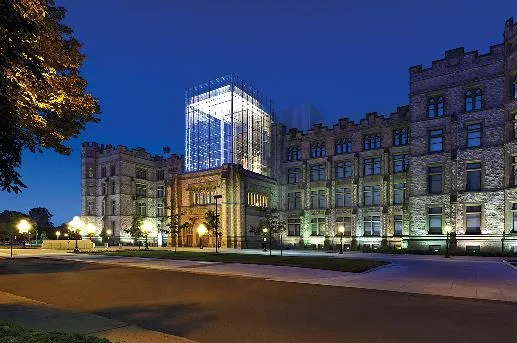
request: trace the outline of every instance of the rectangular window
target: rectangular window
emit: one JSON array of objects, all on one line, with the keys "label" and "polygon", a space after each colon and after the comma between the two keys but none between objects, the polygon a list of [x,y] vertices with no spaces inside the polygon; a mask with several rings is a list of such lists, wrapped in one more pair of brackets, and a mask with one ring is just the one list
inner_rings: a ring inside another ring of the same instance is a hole
[{"label": "rectangular window", "polygon": [[292,193],[288,193],[288,210],[297,210],[301,209],[301,192],[290,192]]},{"label": "rectangular window", "polygon": [[158,203],[157,206],[157,217],[163,217],[164,215],[164,207],[163,203]]},{"label": "rectangular window", "polygon": [[90,178],[94,178],[94,171],[93,167],[89,167],[88,170],[88,177]]},{"label": "rectangular window", "polygon": [[316,191],[311,191],[311,208],[316,209],[321,209],[326,208],[326,201],[325,190],[314,190]]},{"label": "rectangular window", "polygon": [[102,178],[106,177],[106,166],[102,166],[101,169],[101,177],[104,177]]},{"label": "rectangular window", "polygon": [[146,216],[147,214],[147,206],[145,202],[141,202],[137,204],[137,215],[142,216]]},{"label": "rectangular window", "polygon": [[440,207],[430,207],[432,208],[428,208],[428,220],[429,234],[442,234],[442,208]]},{"label": "rectangular window", "polygon": [[310,169],[311,171],[311,181],[318,181],[325,180],[325,164],[319,164],[315,165],[312,165]]},{"label": "rectangular window", "polygon": [[[202,205],[213,204],[215,203],[215,199],[213,197],[216,191],[212,190],[208,190],[206,191],[196,191],[191,193],[192,204],[197,205]],[[252,204],[253,199],[250,199],[250,193],[248,193],[248,205]]]},{"label": "rectangular window", "polygon": [[368,159],[364,159],[363,163],[364,169],[364,176],[374,175],[378,175],[381,173],[381,169],[380,158],[372,158]]},{"label": "rectangular window", "polygon": [[104,181],[101,186],[101,189],[102,195],[107,195],[107,185]]},{"label": "rectangular window", "polygon": [[311,156],[312,158],[325,157],[326,155],[326,147],[324,143],[315,143],[311,145]]},{"label": "rectangular window", "polygon": [[165,186],[157,186],[156,195],[159,199],[160,198],[165,196],[164,187]]},{"label": "rectangular window", "polygon": [[156,180],[164,180],[164,176],[165,174],[163,169],[160,169],[156,171]]},{"label": "rectangular window", "polygon": [[[268,205],[269,199],[267,195],[255,193],[253,192],[248,192],[248,202],[247,202],[249,206],[258,207],[267,207]],[[213,194],[211,191],[210,195],[211,199],[209,200],[215,203],[215,199],[213,198]]]},{"label": "rectangular window", "polygon": [[373,186],[364,186],[363,191],[363,196],[364,204],[365,206],[369,206],[380,205],[381,191],[381,186],[379,185],[375,185]]},{"label": "rectangular window", "polygon": [[381,233],[380,216],[365,216],[363,221],[364,227],[364,236],[380,236]]},{"label": "rectangular window", "polygon": [[88,215],[94,215],[94,202],[92,201],[88,201],[88,205],[87,212]]},{"label": "rectangular window", "polygon": [[513,119],[513,133],[514,139],[517,139],[517,113],[515,113],[512,115]]},{"label": "rectangular window", "polygon": [[352,162],[350,161],[340,161],[342,162],[337,162],[335,165],[335,178],[337,179],[341,179],[349,177],[353,176],[352,175]]},{"label": "rectangular window", "polygon": [[94,186],[88,186],[88,195],[91,196],[95,195],[95,190]]},{"label": "rectangular window", "polygon": [[301,147],[299,146],[292,146],[287,149],[287,160],[290,161],[300,160],[301,158]]},{"label": "rectangular window", "polygon": [[143,197],[147,196],[147,186],[144,184],[137,184],[135,185],[136,189],[136,194],[137,196],[141,196]]},{"label": "rectangular window", "polygon": [[477,110],[481,110],[482,108],[482,92],[480,88],[476,88],[478,89],[473,89],[465,91],[465,108],[466,112],[471,112]]},{"label": "rectangular window", "polygon": [[511,168],[512,176],[511,175],[512,181],[512,186],[517,187],[517,156],[513,156],[512,159],[512,164]]},{"label": "rectangular window", "polygon": [[291,184],[295,184],[301,181],[301,172],[300,168],[289,168],[287,173],[288,175],[288,183]]},{"label": "rectangular window", "polygon": [[393,158],[393,172],[395,173],[399,173],[408,171],[409,167],[409,155],[407,154],[404,154],[400,155],[394,155]]},{"label": "rectangular window", "polygon": [[376,135],[367,135],[363,137],[363,149],[366,151],[381,148],[381,138],[379,134],[374,134]]},{"label": "rectangular window", "polygon": [[113,164],[111,165],[110,166],[110,176],[115,176],[116,168],[115,170],[115,165]]},{"label": "rectangular window", "polygon": [[481,207],[482,206],[479,205],[475,206],[466,206],[466,234],[481,234]]},{"label": "rectangular window", "polygon": [[394,183],[393,200],[393,204],[403,204],[405,201],[406,184],[404,183],[396,183],[395,185]]},{"label": "rectangular window", "polygon": [[517,203],[513,203],[512,206],[512,219],[513,217],[512,226],[512,232],[515,233],[517,232]]},{"label": "rectangular window", "polygon": [[343,217],[336,217],[336,233],[339,234],[339,229],[341,226],[344,230],[343,236],[351,236],[351,234],[352,222],[351,217],[345,217],[347,216]]},{"label": "rectangular window", "polygon": [[311,221],[311,235],[314,236],[323,236],[325,233],[325,228],[326,224],[325,222],[325,218],[313,218]]},{"label": "rectangular window", "polygon": [[115,181],[112,181],[110,182],[111,194],[115,194],[116,186]]},{"label": "rectangular window", "polygon": [[429,147],[429,152],[439,152],[443,151],[443,129],[435,129],[437,130],[433,130],[429,131],[429,142],[428,149]]},{"label": "rectangular window", "polygon": [[338,154],[350,153],[352,150],[352,144],[350,139],[339,139],[336,141],[335,148],[335,153]]},{"label": "rectangular window", "polygon": [[481,144],[481,123],[477,123],[475,124],[471,124],[467,125],[467,147],[471,148],[474,147],[479,147]]},{"label": "rectangular window", "polygon": [[403,219],[402,215],[396,215],[393,217],[394,229],[394,236],[402,236],[403,220]]},{"label": "rectangular window", "polygon": [[479,162],[469,162],[467,163],[466,164],[466,190],[469,191],[473,191],[480,190],[481,188],[481,163]]},{"label": "rectangular window", "polygon": [[101,214],[103,217],[106,213],[106,201],[104,200],[102,200],[101,205]]},{"label": "rectangular window", "polygon": [[300,236],[300,219],[298,218],[289,218],[287,222],[287,226],[288,232],[287,231],[288,236]]},{"label": "rectangular window", "polygon": [[393,130],[393,145],[396,146],[403,146],[408,144],[408,129],[406,128],[400,128],[402,129],[397,129]]},{"label": "rectangular window", "polygon": [[136,178],[143,179],[147,179],[147,170],[145,168],[141,168],[137,167],[135,169],[135,174]]},{"label": "rectangular window", "polygon": [[442,167],[440,166],[435,166],[433,167],[429,167],[428,170],[428,192],[433,194],[437,194],[442,193]]},{"label": "rectangular window", "polygon": [[344,207],[348,207],[352,206],[352,197],[350,188],[345,188],[339,187],[341,188],[336,188],[336,207],[340,208]]},{"label": "rectangular window", "polygon": [[111,205],[111,215],[115,215],[116,209],[116,201],[114,200],[112,200]]}]

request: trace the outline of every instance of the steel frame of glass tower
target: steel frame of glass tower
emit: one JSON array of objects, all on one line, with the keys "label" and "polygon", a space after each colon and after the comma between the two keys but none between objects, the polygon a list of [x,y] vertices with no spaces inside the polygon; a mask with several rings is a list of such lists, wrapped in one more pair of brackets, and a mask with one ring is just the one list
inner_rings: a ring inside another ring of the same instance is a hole
[{"label": "steel frame of glass tower", "polygon": [[272,102],[265,97],[252,87],[234,75],[227,75],[190,88],[186,92],[186,171],[191,172],[204,170],[218,167],[225,163],[232,163],[241,164],[244,168],[266,176],[270,175],[271,161],[271,148]]}]

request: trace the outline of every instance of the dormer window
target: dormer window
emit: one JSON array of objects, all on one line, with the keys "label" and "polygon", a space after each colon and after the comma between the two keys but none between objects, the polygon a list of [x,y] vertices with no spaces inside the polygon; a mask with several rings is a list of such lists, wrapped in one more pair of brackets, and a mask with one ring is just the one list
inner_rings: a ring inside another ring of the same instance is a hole
[{"label": "dormer window", "polygon": [[428,99],[427,108],[427,114],[428,118],[432,118],[443,117],[444,113],[444,100],[442,96],[439,96],[435,98],[430,98]]},{"label": "dormer window", "polygon": [[364,136],[363,141],[363,147],[365,151],[381,148],[381,138],[379,134],[375,134],[373,135],[368,135]]},{"label": "dormer window", "polygon": [[335,152],[337,154],[351,153],[352,144],[350,139],[339,139],[336,141]]},{"label": "dormer window", "polygon": [[479,88],[471,90],[467,90],[465,93],[465,108],[466,112],[470,112],[478,110],[481,110],[482,106],[482,92],[480,88]]},{"label": "dormer window", "polygon": [[321,157],[325,157],[326,155],[326,147],[324,143],[313,143],[311,146],[311,157],[314,158]]}]

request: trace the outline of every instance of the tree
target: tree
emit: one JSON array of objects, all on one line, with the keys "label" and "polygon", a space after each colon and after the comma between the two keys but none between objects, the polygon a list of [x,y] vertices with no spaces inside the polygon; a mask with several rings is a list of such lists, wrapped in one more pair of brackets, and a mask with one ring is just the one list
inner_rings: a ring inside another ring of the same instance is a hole
[{"label": "tree", "polygon": [[[205,214],[205,219],[204,224],[209,232],[215,237],[216,235],[216,229],[220,228],[219,218],[216,215],[214,210],[208,210]],[[216,246],[218,243],[219,237],[216,237]],[[217,232],[217,233],[220,237],[222,234],[221,232]]]},{"label": "tree", "polygon": [[34,223],[32,223],[30,218],[27,214],[15,211],[6,210],[0,213],[0,236],[4,239],[10,239],[11,235],[17,236],[18,234],[17,224],[23,219],[28,220],[34,227]]},{"label": "tree", "polygon": [[79,50],[81,45],[73,35],[72,29],[62,24],[65,13],[65,8],[55,6],[54,0],[0,0],[0,123],[0,190],[18,193],[26,186],[17,170],[21,165],[21,154],[24,149],[40,153],[46,148],[68,156],[72,150],[64,143],[71,138],[78,136],[87,123],[100,121],[97,116],[100,112],[98,100],[86,92],[87,83],[80,75],[80,69],[85,57]]},{"label": "tree", "polygon": [[168,205],[166,209],[170,211],[170,215],[167,215],[167,222],[165,226],[161,230],[161,232],[166,233],[175,237],[175,242],[174,246],[175,250],[175,254],[177,252],[178,238],[181,234],[182,231],[188,229],[193,225],[188,221],[182,222],[180,217],[184,214],[177,211],[175,207],[172,198],[169,207]]},{"label": "tree", "polygon": [[[261,209],[264,215],[264,219],[260,220],[258,226],[254,226],[250,227],[250,232],[260,236],[260,237],[264,238],[269,237],[270,252],[270,256],[272,254],[271,244],[273,235],[279,234],[281,239],[281,235],[286,229],[286,222],[281,220],[280,215],[277,209],[265,207]],[[282,256],[282,242],[280,242],[280,251]]]},{"label": "tree", "polygon": [[49,232],[55,231],[54,225],[51,221],[51,217],[53,216],[48,209],[41,207],[37,207],[29,210],[29,215],[31,219],[35,224],[36,233]]},{"label": "tree", "polygon": [[136,241],[141,238],[144,237],[144,231],[142,230],[142,226],[144,218],[143,216],[136,214],[132,216],[132,222],[129,228],[124,229],[124,232],[128,234]]}]

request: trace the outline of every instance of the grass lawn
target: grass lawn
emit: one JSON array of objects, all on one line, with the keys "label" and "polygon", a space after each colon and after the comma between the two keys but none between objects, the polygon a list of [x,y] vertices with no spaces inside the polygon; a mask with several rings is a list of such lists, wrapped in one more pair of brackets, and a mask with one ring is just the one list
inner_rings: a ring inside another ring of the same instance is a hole
[{"label": "grass lawn", "polygon": [[212,253],[193,252],[177,251],[179,252],[160,250],[121,250],[123,251],[102,252],[101,254],[112,256],[141,257],[180,260],[204,261],[230,263],[237,263],[267,265],[288,266],[348,272],[360,273],[379,266],[385,265],[387,262],[369,260],[327,257],[309,256],[286,256],[250,254],[240,254],[234,253],[226,254],[222,253],[218,254]]},{"label": "grass lawn", "polygon": [[57,332],[48,332],[30,329],[18,324],[10,322],[5,323],[1,322],[0,325],[0,343],[110,343],[110,341],[106,339],[88,336],[84,336],[76,334],[69,334]]}]

